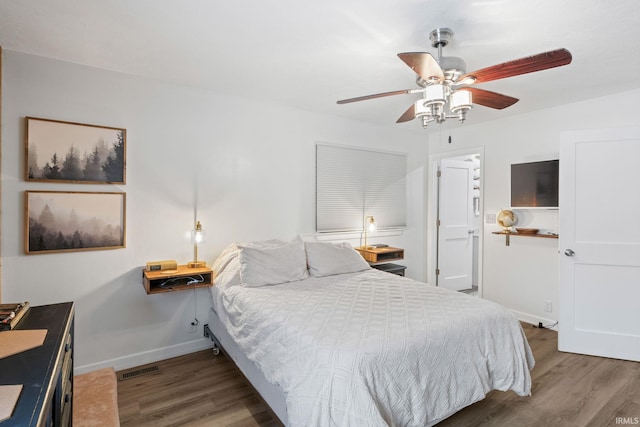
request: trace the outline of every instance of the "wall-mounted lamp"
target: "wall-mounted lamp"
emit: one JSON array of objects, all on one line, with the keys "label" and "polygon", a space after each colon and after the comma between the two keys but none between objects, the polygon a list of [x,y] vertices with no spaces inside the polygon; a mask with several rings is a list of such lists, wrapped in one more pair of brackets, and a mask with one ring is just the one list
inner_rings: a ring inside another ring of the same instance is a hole
[{"label": "wall-mounted lamp", "polygon": [[366,216],[365,218],[364,231],[364,244],[363,248],[366,249],[370,249],[367,245],[367,238],[368,232],[375,232],[377,228],[377,225],[375,220],[373,216]]},{"label": "wall-mounted lamp", "polygon": [[197,268],[206,267],[206,261],[198,261],[198,245],[204,242],[204,231],[200,222],[201,221],[197,221],[195,227],[191,232],[191,241],[194,246],[194,261],[188,262],[188,267],[193,268]]}]

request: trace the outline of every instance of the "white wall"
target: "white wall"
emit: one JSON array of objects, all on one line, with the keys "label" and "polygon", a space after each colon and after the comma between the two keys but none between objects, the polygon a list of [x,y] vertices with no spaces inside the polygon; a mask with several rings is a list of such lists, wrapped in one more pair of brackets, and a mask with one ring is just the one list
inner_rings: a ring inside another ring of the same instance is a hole
[{"label": "white wall", "polygon": [[[208,342],[200,337],[210,301],[207,289],[146,296],[141,283],[141,267],[149,260],[174,259],[183,264],[192,259],[193,249],[186,237],[197,217],[207,232],[208,244],[199,250],[200,258],[211,262],[229,242],[275,238],[289,239],[298,234],[312,234],[315,224],[315,142],[320,141],[408,152],[408,229],[400,236],[388,238],[388,243],[406,248],[407,275],[421,280],[424,274],[425,242],[424,220],[427,138],[423,130],[376,126],[238,98],[168,84],[5,50],[3,54],[2,145],[2,297],[5,302],[29,301],[33,306],[71,300],[76,301],[76,372],[81,372],[103,366],[113,366],[120,369],[208,347]],[[24,116],[38,117],[127,128],[127,185],[117,186],[25,182],[24,177]],[[23,192],[27,190],[88,191],[125,191],[127,195],[126,249],[55,254],[23,255]],[[187,333],[188,323],[196,314],[201,323],[197,334]]]},{"label": "white wall", "polygon": [[[430,155],[479,147],[484,147],[482,170],[484,213],[496,213],[501,209],[509,209],[510,164],[558,157],[560,134],[570,130],[637,126],[637,119],[635,108],[640,91],[635,90],[624,93],[476,125],[468,122],[452,131],[453,143],[449,144],[439,132],[431,131],[429,144]],[[484,238],[482,279],[484,297],[502,304],[514,311],[521,319],[536,324],[540,321],[552,323],[558,319],[558,240],[521,237],[511,237],[511,246],[505,247],[505,237],[490,234],[499,230],[497,224],[484,224],[483,231]],[[518,226],[553,231],[558,231],[558,211],[515,210],[520,219]],[[552,301],[553,313],[544,312],[544,300]]]}]

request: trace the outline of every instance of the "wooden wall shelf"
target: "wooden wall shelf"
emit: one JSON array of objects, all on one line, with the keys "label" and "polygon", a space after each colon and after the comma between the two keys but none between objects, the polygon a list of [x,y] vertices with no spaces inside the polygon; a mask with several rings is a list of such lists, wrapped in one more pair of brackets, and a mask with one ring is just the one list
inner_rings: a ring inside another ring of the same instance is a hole
[{"label": "wooden wall shelf", "polygon": [[356,247],[355,250],[359,252],[364,259],[371,264],[386,263],[391,261],[400,260],[404,259],[404,250],[400,248],[390,247],[377,248],[375,247]]},{"label": "wooden wall shelf", "polygon": [[528,237],[541,238],[546,238],[557,239],[559,238],[558,234],[547,234],[521,233],[505,231],[500,231],[496,232],[492,232],[492,234],[501,235],[505,235],[505,240],[506,246],[510,246],[510,236]]},{"label": "wooden wall shelf", "polygon": [[374,268],[379,270],[398,275],[404,276],[406,268],[405,266],[391,263],[391,261],[401,260],[404,259],[404,249],[392,247],[383,247],[379,248],[375,247],[356,247],[355,250],[359,252],[362,257]]},{"label": "wooden wall shelf", "polygon": [[[185,265],[179,265],[177,270],[153,271],[149,271],[143,270],[143,285],[147,294],[153,294],[184,290],[196,288],[212,286],[212,271],[209,267],[197,268],[191,268]],[[194,279],[198,280],[202,279],[203,282],[191,283]]]}]

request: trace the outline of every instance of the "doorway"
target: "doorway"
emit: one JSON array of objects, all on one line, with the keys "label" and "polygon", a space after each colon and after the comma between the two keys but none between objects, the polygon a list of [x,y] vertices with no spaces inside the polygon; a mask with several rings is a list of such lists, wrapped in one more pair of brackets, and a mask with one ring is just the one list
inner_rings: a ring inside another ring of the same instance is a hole
[{"label": "doorway", "polygon": [[482,296],[482,241],[483,237],[482,222],[482,167],[483,149],[473,149],[462,151],[443,153],[430,156],[431,173],[429,187],[431,194],[429,200],[427,236],[428,248],[427,275],[429,283],[454,290]]}]

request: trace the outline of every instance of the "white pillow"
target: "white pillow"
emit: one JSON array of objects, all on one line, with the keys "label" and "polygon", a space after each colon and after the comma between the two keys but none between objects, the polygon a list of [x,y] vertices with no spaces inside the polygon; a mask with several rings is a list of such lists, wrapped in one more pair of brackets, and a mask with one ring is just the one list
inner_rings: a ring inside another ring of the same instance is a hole
[{"label": "white pillow", "polygon": [[363,271],[371,268],[359,253],[348,243],[310,242],[305,242],[308,269],[311,276],[319,277]]},{"label": "white pillow", "polygon": [[239,255],[240,251],[240,246],[245,246],[257,248],[268,248],[281,246],[286,244],[286,242],[278,239],[270,239],[272,240],[256,241],[238,244],[234,242],[228,245],[217,258],[214,262],[211,267],[214,273],[214,284],[215,286],[224,288],[241,284]]},{"label": "white pillow", "polygon": [[243,285],[251,287],[257,287],[307,279],[308,273],[304,247],[304,243],[299,237],[292,241],[278,246],[267,246],[257,247],[250,245],[239,245],[240,274]]},{"label": "white pillow", "polygon": [[211,269],[217,274],[222,273],[226,268],[230,261],[236,258],[238,254],[238,249],[236,243],[232,243],[226,247],[216,259],[211,266]]}]

